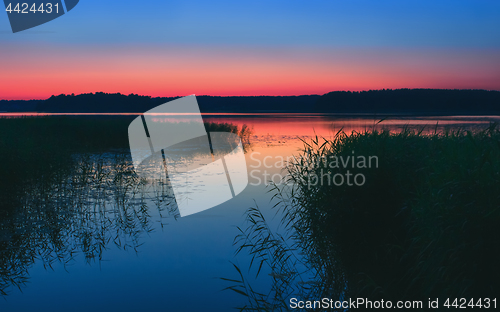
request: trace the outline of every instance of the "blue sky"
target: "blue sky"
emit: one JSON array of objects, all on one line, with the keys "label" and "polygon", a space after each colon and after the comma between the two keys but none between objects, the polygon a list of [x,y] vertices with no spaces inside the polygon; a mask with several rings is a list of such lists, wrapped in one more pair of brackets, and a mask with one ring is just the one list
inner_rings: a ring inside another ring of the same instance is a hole
[{"label": "blue sky", "polygon": [[457,1],[421,1],[313,0],[261,0],[163,1],[156,0],[144,1],[113,1],[81,0],[77,7],[65,16],[17,36],[10,35],[7,14],[0,17],[0,42],[23,42],[42,41],[77,44],[98,44],[102,45],[118,43],[244,45],[356,46],[433,47],[500,47],[500,1],[493,0]]}]

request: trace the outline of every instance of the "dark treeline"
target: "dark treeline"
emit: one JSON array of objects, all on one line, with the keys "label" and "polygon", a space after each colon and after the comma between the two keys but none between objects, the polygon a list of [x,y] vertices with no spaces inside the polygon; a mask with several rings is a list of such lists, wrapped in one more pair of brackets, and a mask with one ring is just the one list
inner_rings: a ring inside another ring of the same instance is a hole
[{"label": "dark treeline", "polygon": [[[156,97],[142,96],[133,94],[129,95],[98,93],[93,94],[65,95],[53,96],[46,100],[38,103],[35,111],[44,112],[144,112],[166,102],[176,99],[178,97]],[[231,97],[197,96],[198,103],[202,112],[243,112],[274,111],[304,111],[313,107],[320,96],[317,95],[303,96],[253,96]]]},{"label": "dark treeline", "polygon": [[315,105],[316,111],[323,112],[364,113],[456,113],[481,114],[500,113],[500,91],[472,90],[454,90],[432,89],[398,89],[396,90],[374,90],[357,92],[343,91],[339,91],[331,92],[320,97]]},{"label": "dark treeline", "polygon": [[[500,91],[472,90],[414,89],[402,89],[392,90],[386,89],[356,92],[346,91],[336,91],[321,95],[283,96],[247,96],[231,97],[209,96],[197,96],[201,112],[310,112],[333,113],[373,113],[436,114],[500,114]],[[0,111],[20,111],[89,113],[118,112],[144,112],[163,103],[176,99],[176,97],[154,97],[137,95],[109,94],[99,92],[89,94],[52,96],[46,100],[16,101],[0,101]]]},{"label": "dark treeline", "polygon": [[119,94],[110,94],[99,92],[94,94],[66,95],[62,94],[57,96],[53,96],[37,105],[36,110],[40,112],[84,112],[88,113],[111,112],[143,112],[171,100],[176,99],[167,97],[163,98],[159,97],[155,98],[133,94],[127,95]]}]

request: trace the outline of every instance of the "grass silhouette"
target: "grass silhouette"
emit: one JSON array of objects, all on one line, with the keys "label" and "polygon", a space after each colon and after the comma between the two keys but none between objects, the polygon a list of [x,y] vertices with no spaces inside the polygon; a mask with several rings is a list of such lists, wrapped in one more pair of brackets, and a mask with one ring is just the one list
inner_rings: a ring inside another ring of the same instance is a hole
[{"label": "grass silhouette", "polygon": [[[339,131],[333,139],[318,138],[305,142],[302,154],[287,168],[288,174],[280,185],[275,185],[270,191],[274,193],[275,206],[281,213],[286,235],[282,236],[270,229],[264,217],[256,206],[247,211],[247,224],[235,241],[239,252],[246,251],[252,254],[259,272],[263,264],[272,270],[273,282],[271,291],[265,294],[253,292],[239,267],[240,277],[229,288],[246,295],[249,300],[243,311],[290,311],[288,300],[292,295],[303,300],[366,298],[373,300],[418,300],[456,298],[495,298],[499,292],[500,231],[500,130],[495,123],[480,131],[452,130],[430,133],[408,128],[396,133],[385,130],[346,133]],[[378,168],[331,168],[329,163],[322,160],[331,156],[352,157],[353,153],[366,156],[376,155],[379,161]],[[361,173],[367,178],[363,186],[334,185],[325,183],[310,184],[313,176],[345,174],[348,169],[354,175]]]}]

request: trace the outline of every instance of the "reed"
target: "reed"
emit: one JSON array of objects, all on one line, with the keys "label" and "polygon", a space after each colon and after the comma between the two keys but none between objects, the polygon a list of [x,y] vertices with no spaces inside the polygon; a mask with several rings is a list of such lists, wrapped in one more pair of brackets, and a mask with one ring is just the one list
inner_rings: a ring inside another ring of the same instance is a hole
[{"label": "reed", "polygon": [[[425,300],[432,298],[494,298],[499,293],[500,229],[500,133],[497,124],[491,124],[487,129],[471,131],[463,129],[434,132],[405,128],[396,133],[385,130],[346,133],[339,131],[332,139],[318,138],[305,142],[303,151],[287,169],[288,173],[282,184],[273,186],[275,205],[282,215],[281,223],[289,235],[279,243],[289,247],[270,254],[276,247],[262,216],[252,207],[247,214],[248,225],[235,240],[239,252],[246,250],[257,259],[266,259],[262,264],[278,275],[291,272],[314,277],[305,284],[297,284],[300,279],[274,281],[271,292],[257,298],[273,302],[285,302],[293,294],[301,299],[312,300],[324,297],[335,299],[364,297],[373,300]],[[338,173],[345,174],[346,168],[332,168],[322,160],[331,156],[351,156],[356,155],[377,155],[379,162],[377,168],[349,168],[352,174],[363,173],[367,182],[361,186],[310,184],[310,178],[323,174],[332,176]],[[266,303],[258,300],[249,300],[249,304],[241,310],[269,311]],[[243,275],[230,289],[243,291],[249,298],[254,298],[243,285]],[[293,269],[285,265],[295,254],[302,254],[301,262],[293,262]],[[282,303],[277,310],[286,312],[290,307]]]}]

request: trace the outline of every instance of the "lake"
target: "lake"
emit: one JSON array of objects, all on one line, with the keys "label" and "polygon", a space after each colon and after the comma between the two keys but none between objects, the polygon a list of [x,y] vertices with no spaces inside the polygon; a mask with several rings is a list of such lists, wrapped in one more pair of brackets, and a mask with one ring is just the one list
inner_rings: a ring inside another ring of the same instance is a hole
[{"label": "lake", "polygon": [[[233,263],[242,268],[248,268],[250,257],[241,253],[235,256],[234,238],[239,232],[237,228],[245,225],[245,212],[248,208],[258,206],[273,226],[277,226],[279,218],[272,209],[272,194],[266,186],[270,180],[277,182],[283,174],[281,161],[299,153],[303,142],[315,136],[331,137],[341,129],[347,133],[385,127],[397,132],[405,127],[416,127],[426,132],[440,131],[446,128],[484,128],[491,122],[500,122],[500,116],[448,116],[392,117],[283,114],[204,114],[204,121],[222,123],[245,124],[253,128],[250,146],[245,154],[249,176],[249,184],[242,193],[230,200],[213,208],[190,216],[179,218],[168,206],[169,195],[164,185],[140,186],[130,179],[130,153],[126,150],[112,149],[86,155],[72,155],[74,160],[67,171],[48,187],[28,189],[21,202],[0,223],[1,244],[0,283],[7,293],[0,302],[0,311],[228,311],[247,302],[243,296],[224,289],[232,284],[220,278],[238,278]],[[256,280],[249,272],[248,277],[254,289],[266,291],[270,284],[265,270]],[[141,197],[141,187],[149,187],[147,192],[157,194],[146,200]],[[22,114],[1,113],[0,117],[17,118]],[[120,118],[124,115],[101,115],[97,118]],[[157,116],[158,123],[169,116]],[[88,115],[77,118],[96,118]],[[10,281],[18,277],[17,284]]]}]

